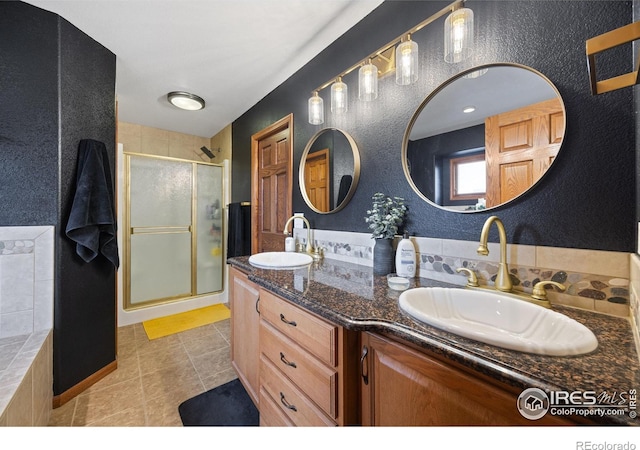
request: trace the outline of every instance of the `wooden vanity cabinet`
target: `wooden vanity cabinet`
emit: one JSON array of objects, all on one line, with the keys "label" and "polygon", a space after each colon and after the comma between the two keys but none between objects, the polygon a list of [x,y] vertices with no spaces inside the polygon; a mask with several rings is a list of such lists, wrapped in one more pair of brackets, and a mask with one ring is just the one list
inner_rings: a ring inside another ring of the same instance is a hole
[{"label": "wooden vanity cabinet", "polygon": [[590,424],[584,420],[548,415],[537,421],[531,421],[521,416],[516,407],[516,400],[521,391],[405,342],[372,333],[349,331],[314,314],[252,283],[244,272],[232,267],[230,271],[231,341],[232,364],[248,393],[260,411],[260,425],[265,426],[336,426],[353,425],[380,426],[513,425],[561,425]]},{"label": "wooden vanity cabinet", "polygon": [[249,280],[247,275],[234,267],[230,267],[229,280],[231,319],[231,362],[247,392],[257,408],[259,404],[259,362],[260,358],[259,339],[259,325],[260,321],[259,306],[259,287]]},{"label": "wooden vanity cabinet", "polygon": [[485,379],[483,375],[456,367],[419,351],[381,336],[369,333],[361,333],[361,344],[362,423],[367,426],[436,426],[459,425],[463,426],[484,425],[498,426],[503,425],[571,425],[567,419],[547,415],[538,421],[529,420],[520,415],[516,405],[518,394],[506,386],[499,386]]},{"label": "wooden vanity cabinet", "polygon": [[347,355],[357,354],[359,336],[321,318],[265,290],[260,290],[260,421],[261,425],[328,426],[359,424],[359,390],[357,368],[357,358],[346,358]]}]

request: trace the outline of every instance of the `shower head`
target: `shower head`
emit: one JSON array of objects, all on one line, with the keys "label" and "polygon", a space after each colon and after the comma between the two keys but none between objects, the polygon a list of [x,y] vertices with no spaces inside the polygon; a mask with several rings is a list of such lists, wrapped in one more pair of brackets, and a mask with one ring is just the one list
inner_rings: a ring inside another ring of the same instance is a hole
[{"label": "shower head", "polygon": [[212,159],[216,157],[215,156],[206,146],[202,146],[201,149],[208,157]]}]

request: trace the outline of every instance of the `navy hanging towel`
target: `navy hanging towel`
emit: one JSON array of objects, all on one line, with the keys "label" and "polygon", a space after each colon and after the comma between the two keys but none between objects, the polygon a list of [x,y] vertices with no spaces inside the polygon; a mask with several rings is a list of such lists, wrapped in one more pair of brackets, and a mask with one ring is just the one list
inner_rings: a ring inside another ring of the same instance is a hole
[{"label": "navy hanging towel", "polygon": [[246,256],[251,254],[251,214],[250,203],[246,202],[237,202],[228,204],[228,229],[227,252],[227,258],[242,256]]},{"label": "navy hanging towel", "polygon": [[86,262],[90,262],[100,253],[105,257],[118,269],[119,261],[116,232],[117,227],[114,209],[114,197],[110,166],[105,144],[94,140],[86,139],[80,141],[79,147],[77,177],[76,181],[77,185],[68,223],[66,229],[66,233],[69,238],[76,242],[76,253]]}]

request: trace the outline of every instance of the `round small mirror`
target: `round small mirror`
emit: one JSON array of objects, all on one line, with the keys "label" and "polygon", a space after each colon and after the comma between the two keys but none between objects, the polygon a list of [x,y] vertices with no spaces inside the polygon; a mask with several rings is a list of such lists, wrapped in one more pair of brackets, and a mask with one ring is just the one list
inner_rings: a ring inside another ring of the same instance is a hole
[{"label": "round small mirror", "polygon": [[301,160],[299,171],[299,182],[302,196],[309,207],[315,212],[324,214],[336,212],[344,208],[354,194],[360,174],[360,159],[357,147],[351,136],[344,131],[334,128],[326,128],[317,132],[306,145]]},{"label": "round small mirror", "polygon": [[561,146],[565,131],[566,116],[563,102],[556,87],[544,75],[526,66],[505,63],[479,66],[465,71],[445,82],[425,99],[410,121],[403,140],[402,161],[405,174],[413,189],[426,201],[445,210],[460,212],[473,212],[503,205],[517,198],[537,183],[551,166]]}]

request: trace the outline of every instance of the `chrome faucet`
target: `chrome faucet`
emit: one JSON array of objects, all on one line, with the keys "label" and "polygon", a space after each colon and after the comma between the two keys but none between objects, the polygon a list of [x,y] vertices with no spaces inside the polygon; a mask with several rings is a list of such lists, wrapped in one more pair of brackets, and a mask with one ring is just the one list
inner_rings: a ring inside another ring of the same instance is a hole
[{"label": "chrome faucet", "polygon": [[498,268],[498,272],[496,277],[495,284],[496,289],[503,292],[512,292],[512,284],[507,263],[507,240],[505,228],[501,220],[496,216],[491,216],[485,222],[481,232],[480,244],[476,252],[480,255],[487,256],[489,252],[487,245],[488,236],[491,225],[495,222],[498,229],[500,244],[500,260]]},{"label": "chrome faucet", "polygon": [[302,220],[306,224],[307,230],[307,236],[306,247],[305,252],[312,256],[316,255],[316,252],[314,248],[311,244],[311,228],[309,223],[307,219],[303,216],[293,215],[295,216],[290,217],[285,224],[283,233],[287,235],[289,234],[288,229],[289,225],[293,220],[297,218]]}]

